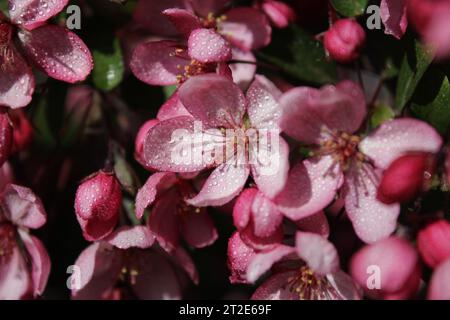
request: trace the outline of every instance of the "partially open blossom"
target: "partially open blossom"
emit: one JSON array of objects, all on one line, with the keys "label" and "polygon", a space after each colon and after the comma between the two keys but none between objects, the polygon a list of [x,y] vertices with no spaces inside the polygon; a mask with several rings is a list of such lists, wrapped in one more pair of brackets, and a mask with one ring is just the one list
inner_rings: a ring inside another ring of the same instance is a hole
[{"label": "partially open blossom", "polygon": [[377,190],[382,172],[397,158],[407,153],[416,152],[437,153],[440,149],[443,140],[434,129],[424,122],[414,119],[405,118],[386,121],[373,132],[364,138],[356,134],[367,114],[364,94],[356,83],[345,81],[335,86],[326,86],[319,90],[314,88],[300,87],[292,89],[282,95],[280,101],[283,113],[280,125],[283,131],[290,136],[302,142],[315,146],[312,153],[313,157],[304,161],[304,168],[300,168],[295,174],[295,180],[300,181],[303,187],[297,187],[303,195],[297,199],[282,191],[278,197],[286,197],[286,199],[277,199],[278,206],[283,212],[299,218],[315,213],[332,201],[342,185],[341,194],[345,202],[346,213],[352,222],[356,233],[364,242],[374,242],[387,237],[395,230],[400,208],[398,204],[385,205],[376,199]]},{"label": "partially open blossom", "polygon": [[13,129],[8,114],[0,109],[0,168],[9,157],[12,151],[13,139]]},{"label": "partially open blossom", "polygon": [[354,61],[360,56],[360,52],[364,45],[366,36],[364,29],[360,26],[358,22],[352,19],[341,19],[336,21],[325,34],[324,39],[324,45],[331,58],[341,63],[349,63]]},{"label": "partially open blossom", "polygon": [[417,252],[407,241],[397,237],[392,237],[364,247],[353,256],[350,263],[350,272],[353,278],[364,290],[368,295],[375,298],[392,299],[405,299],[413,297],[417,292],[420,284],[421,270]]},{"label": "partially open blossom", "polygon": [[419,231],[417,238],[417,246],[422,258],[429,267],[434,268],[441,263],[449,258],[450,258],[450,223],[445,220],[438,220],[428,225],[423,229]]},{"label": "partially open blossom", "polygon": [[437,266],[433,273],[428,290],[427,299],[432,300],[450,300],[450,259],[448,259],[443,262]]},{"label": "partially open blossom", "polygon": [[27,299],[40,296],[45,289],[50,270],[50,260],[45,248],[39,239],[33,236],[29,233],[29,229],[37,229],[46,223],[46,214],[40,199],[29,189],[24,187],[12,184],[7,184],[0,192],[0,300]]},{"label": "partially open blossom", "polygon": [[296,232],[296,248],[284,245],[280,245],[271,250],[263,252],[250,256],[246,274],[248,282],[252,283],[272,268],[272,275],[260,285],[253,295],[251,299],[264,300],[352,300],[361,299],[359,290],[350,277],[341,270],[339,264],[339,258],[335,247],[325,238],[317,234],[305,232]]},{"label": "partially open blossom", "polygon": [[121,186],[115,175],[112,173],[101,171],[84,180],[77,189],[75,201],[75,210],[77,219],[83,231],[84,238],[89,241],[93,241],[101,239],[105,237],[111,233],[118,221],[122,202]]},{"label": "partially open blossom", "polygon": [[288,26],[292,22],[296,19],[296,13],[288,4],[281,1],[271,0],[263,0],[260,5],[263,12],[267,15],[270,20],[272,24],[278,28],[284,28]]},{"label": "partially open blossom", "polygon": [[405,202],[414,198],[422,192],[427,190],[431,182],[435,167],[435,162],[434,155],[426,153],[414,153],[402,156],[394,161],[392,163],[384,172],[379,185],[377,195],[377,199],[387,204],[391,204],[397,202]]},{"label": "partially open blossom", "polygon": [[110,300],[125,300],[138,298],[144,300],[162,299],[164,300],[181,299],[182,282],[179,278],[181,274],[176,271],[184,269],[194,282],[199,281],[194,264],[186,252],[181,248],[171,257],[154,247],[154,237],[146,227],[142,226],[129,227],[125,226],[120,228],[103,240],[92,244],[82,252],[75,263],[80,269],[81,279],[78,284],[75,278],[72,283],[72,298],[79,300],[95,299]]},{"label": "partially open blossom", "polygon": [[168,172],[159,172],[153,174],[139,191],[136,197],[136,214],[138,219],[143,217],[144,211],[147,207],[152,206],[152,210],[148,220],[148,226],[156,238],[161,247],[167,251],[172,252],[180,247],[180,241],[182,237],[190,246],[197,248],[202,248],[212,244],[217,239],[218,234],[213,221],[205,208],[200,208],[190,205],[186,200],[191,198],[195,192],[191,181],[178,178],[174,173]]},{"label": "partially open blossom", "polygon": [[47,20],[56,15],[67,5],[68,0],[44,0],[31,2],[27,1],[9,0],[9,19],[0,13],[0,60],[1,64],[0,83],[0,104],[15,108],[26,106],[30,102],[34,89],[34,77],[30,65],[35,66],[53,78],[71,83],[83,80],[87,77],[93,67],[92,57],[87,47],[76,34],[61,26],[45,24]]},{"label": "partially open blossom", "polygon": [[[226,204],[241,192],[251,171],[258,188],[270,198],[276,196],[282,189],[286,181],[289,165],[287,156],[289,151],[287,144],[279,134],[278,119],[280,115],[278,99],[281,94],[273,84],[262,76],[258,76],[251,85],[245,96],[236,84],[224,77],[212,73],[191,78],[179,88],[180,100],[190,115],[171,118],[160,122],[149,131],[144,142],[144,157],[147,166],[162,171],[188,173],[197,172],[204,169],[215,168],[204,184],[198,195],[186,200],[188,204],[199,207],[211,205],[218,206]],[[178,153],[185,147],[191,150],[192,144],[188,140],[195,142],[200,137],[200,143],[194,143],[192,150],[182,152],[179,156],[187,155],[186,159],[177,159]],[[231,136],[226,137],[227,129]],[[257,149],[255,143],[259,144]]]},{"label": "partially open blossom", "polygon": [[381,14],[381,18],[385,27],[385,33],[393,36],[398,39],[402,38],[405,32],[408,25],[407,13],[406,0],[382,0],[380,6]]}]

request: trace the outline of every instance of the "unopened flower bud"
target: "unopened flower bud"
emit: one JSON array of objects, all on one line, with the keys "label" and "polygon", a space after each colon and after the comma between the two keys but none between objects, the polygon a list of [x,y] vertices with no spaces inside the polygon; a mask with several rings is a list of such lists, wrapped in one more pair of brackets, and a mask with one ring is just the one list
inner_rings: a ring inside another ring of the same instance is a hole
[{"label": "unopened flower bud", "polygon": [[415,153],[402,156],[395,160],[384,173],[378,188],[377,198],[384,203],[389,204],[397,202],[405,202],[411,200],[422,192],[428,188],[434,171],[435,163],[434,156],[428,153]]},{"label": "unopened flower bud", "polygon": [[439,220],[430,224],[419,232],[417,242],[418,249],[423,259],[428,266],[434,268],[442,262],[449,258],[450,258],[450,223],[445,220]]},{"label": "unopened flower bud", "polygon": [[363,28],[355,20],[349,19],[341,19],[334,23],[326,33],[324,39],[324,45],[331,58],[341,63],[349,63],[354,61],[359,57],[360,51],[364,45],[366,36]]}]

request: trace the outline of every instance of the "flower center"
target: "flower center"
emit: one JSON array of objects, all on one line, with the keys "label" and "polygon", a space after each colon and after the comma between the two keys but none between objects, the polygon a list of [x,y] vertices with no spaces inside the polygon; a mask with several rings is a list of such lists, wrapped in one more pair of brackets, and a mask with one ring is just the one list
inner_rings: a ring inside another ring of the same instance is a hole
[{"label": "flower center", "polygon": [[323,300],[338,299],[339,295],[335,288],[332,286],[325,276],[318,275],[314,273],[311,269],[306,266],[302,266],[298,271],[297,275],[294,276],[288,279],[288,289],[292,292],[298,295],[300,300]]},{"label": "flower center", "polygon": [[203,63],[189,57],[187,53],[185,48],[176,48],[174,52],[169,55],[172,57],[176,57],[185,60],[189,61],[189,63],[184,65],[179,64],[176,68],[180,71],[176,77],[179,85],[189,79],[190,77],[198,75],[215,71],[217,64],[215,63]]},{"label": "flower center", "polygon": [[15,233],[15,229],[11,224],[7,223],[0,225],[0,264],[2,264],[7,261],[8,261],[13,252],[16,245]]},{"label": "flower center", "polygon": [[217,29],[217,26],[222,22],[226,20],[228,18],[224,15],[222,15],[218,17],[214,16],[214,14],[213,13],[209,13],[205,18],[201,18],[200,20],[202,25],[204,28],[208,28]]}]

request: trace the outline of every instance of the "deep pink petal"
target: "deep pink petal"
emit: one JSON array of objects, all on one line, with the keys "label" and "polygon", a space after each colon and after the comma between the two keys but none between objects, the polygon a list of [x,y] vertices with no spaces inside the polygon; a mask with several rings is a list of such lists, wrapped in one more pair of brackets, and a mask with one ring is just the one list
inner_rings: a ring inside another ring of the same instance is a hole
[{"label": "deep pink petal", "polygon": [[258,49],[267,45],[270,43],[272,31],[267,17],[260,11],[256,9],[247,7],[238,7],[230,10],[226,12],[226,19],[218,25],[219,32],[225,36],[232,44],[242,50],[247,51]]},{"label": "deep pink petal", "polygon": [[328,239],[330,232],[330,227],[326,216],[323,211],[320,212],[315,214],[299,220],[295,221],[298,228],[303,231],[316,233]]},{"label": "deep pink petal", "polygon": [[256,254],[254,250],[243,242],[238,232],[235,232],[230,238],[228,244],[228,265],[230,269],[231,273],[229,278],[231,283],[247,283],[246,276],[247,268],[250,261],[254,256]]},{"label": "deep pink petal", "polygon": [[[135,141],[135,158],[142,166],[146,167],[144,157],[143,155],[145,139],[147,135],[151,128],[152,128],[160,122],[159,120],[155,119],[150,119],[145,122],[140,128],[136,136]],[[150,170],[151,172],[151,168],[146,168]]]},{"label": "deep pink petal", "polygon": [[45,25],[30,32],[20,31],[19,37],[26,52],[29,58],[33,61],[34,65],[42,70],[50,76],[56,79],[71,83],[85,80],[93,68],[93,59],[89,50],[82,40],[74,33],[62,27],[53,25]]},{"label": "deep pink petal", "polygon": [[28,270],[27,263],[22,255],[19,247],[14,243],[14,247],[10,248],[9,256],[2,257],[2,261],[0,264],[0,300],[17,300],[22,298],[29,294],[29,290],[31,285],[31,280]]},{"label": "deep pink petal", "polygon": [[360,143],[359,148],[363,153],[371,158],[375,163],[376,167],[385,169],[390,165],[392,161],[407,152],[427,152],[434,153],[438,152],[442,144],[442,139],[435,129],[423,121],[407,118],[403,118],[385,122],[373,133],[367,137]]},{"label": "deep pink petal", "polygon": [[333,163],[333,159],[328,156],[317,159],[309,159],[299,163],[291,169],[287,182],[284,188],[274,200],[280,209],[289,219],[296,220],[312,215],[325,208],[334,198],[338,189],[342,183],[342,174],[339,169],[331,170]]},{"label": "deep pink petal", "polygon": [[256,58],[252,52],[246,52],[234,47],[232,50],[232,60],[239,61],[245,61],[241,63],[238,62],[230,64],[229,66],[231,70],[233,80],[241,89],[245,91],[248,87],[252,81],[256,72],[257,67],[256,62]]},{"label": "deep pink petal", "polygon": [[215,227],[212,219],[204,208],[201,209],[197,208],[197,210],[189,210],[180,216],[182,220],[181,227],[181,231],[186,242],[191,246],[195,248],[202,248],[208,246],[212,244],[216,241],[218,237],[218,233]]},{"label": "deep pink petal", "polygon": [[266,236],[257,236],[255,233],[255,223],[252,219],[248,226],[244,229],[239,232],[241,238],[244,243],[255,250],[260,251],[265,251],[270,250],[282,243],[284,235],[283,225],[281,223],[277,225],[277,227],[270,233]]},{"label": "deep pink petal", "polygon": [[323,275],[333,273],[339,270],[339,258],[338,253],[334,245],[325,238],[320,235],[313,233],[299,231],[296,235],[296,243],[297,255],[316,273]]},{"label": "deep pink petal", "polygon": [[194,284],[198,285],[199,281],[199,275],[196,267],[192,259],[183,247],[180,246],[175,250],[171,253],[170,257],[174,260],[175,264],[184,270],[188,275]]},{"label": "deep pink petal", "polygon": [[12,184],[8,184],[4,190],[0,202],[7,218],[15,224],[21,226],[34,229],[40,228],[46,221],[46,213],[40,199],[28,188]]},{"label": "deep pink petal", "polygon": [[190,114],[183,105],[179,99],[178,89],[171,96],[160,108],[157,115],[157,119],[161,121],[180,116],[190,116]]},{"label": "deep pink petal", "polygon": [[332,286],[337,292],[337,294],[340,300],[361,300],[362,296],[362,293],[360,289],[349,275],[340,270],[332,274],[327,275],[326,279]]},{"label": "deep pink petal", "polygon": [[34,89],[34,77],[30,67],[21,56],[17,53],[15,49],[11,47],[10,51],[12,55],[13,64],[4,64],[0,73],[0,105],[2,105],[14,108],[24,107],[30,103]]},{"label": "deep pink petal", "polygon": [[208,178],[201,190],[195,197],[185,201],[194,206],[200,207],[207,206],[220,206],[225,204],[230,201],[241,192],[246,182],[249,175],[249,167],[241,163],[236,165],[225,163],[215,169]]},{"label": "deep pink petal", "polygon": [[150,41],[139,44],[135,49],[131,58],[130,67],[133,73],[137,78],[146,83],[152,85],[172,85],[178,82],[177,76],[183,74],[184,67],[190,63],[190,59],[184,56],[179,56],[175,55],[175,51],[180,47],[177,42],[166,40],[161,41]]},{"label": "deep pink petal", "polygon": [[267,237],[273,234],[278,228],[282,222],[283,216],[275,204],[262,193],[258,192],[255,196],[251,208],[252,217],[254,228],[254,232],[256,236],[261,237]]},{"label": "deep pink petal", "polygon": [[137,225],[132,227],[130,226],[123,226],[118,229],[113,233],[103,240],[120,249],[138,248],[145,249],[150,247],[153,245],[155,238],[154,236],[146,226]]},{"label": "deep pink petal", "polygon": [[247,271],[247,278],[248,282],[253,283],[271,268],[275,263],[292,254],[295,253],[295,248],[290,247],[285,245],[280,245],[273,249],[269,251],[256,254],[251,260],[248,266]]},{"label": "deep pink petal", "polygon": [[0,194],[8,184],[13,183],[14,178],[10,164],[7,162],[5,162],[0,168]]},{"label": "deep pink petal", "polygon": [[239,230],[244,229],[248,224],[250,220],[251,216],[251,210],[254,199],[258,191],[256,188],[249,188],[242,191],[237,200],[233,208],[233,220],[235,227]]},{"label": "deep pink petal", "polygon": [[31,276],[33,284],[33,293],[34,297],[42,295],[46,286],[50,271],[51,267],[51,262],[47,252],[44,246],[41,241],[37,238],[28,234],[27,232],[20,230],[19,231],[20,236],[31,259]]},{"label": "deep pink petal", "polygon": [[246,108],[246,99],[239,87],[230,80],[222,76],[214,74],[205,74],[191,78],[183,84],[179,90],[180,99],[185,107],[196,119],[201,121],[204,126],[213,128],[222,127],[229,128],[235,125],[238,126],[241,124]]},{"label": "deep pink petal", "polygon": [[179,33],[188,38],[192,31],[201,27],[201,23],[199,19],[195,14],[188,10],[184,9],[175,8],[171,8],[163,11],[162,13],[167,17],[176,28]]},{"label": "deep pink petal", "polygon": [[439,265],[434,271],[432,277],[430,281],[430,285],[428,291],[427,299],[432,300],[450,300],[450,259],[449,259]]},{"label": "deep pink petal", "polygon": [[96,216],[96,217],[86,220],[80,216],[76,215],[78,221],[83,232],[83,235],[87,241],[96,241],[104,238],[110,234],[114,229],[119,219],[119,215],[114,216],[108,219],[101,218]]},{"label": "deep pink petal", "polygon": [[178,224],[178,216],[177,218],[179,202],[182,201],[176,190],[171,189],[164,194],[154,205],[148,221],[148,226],[158,242],[167,252],[171,252],[177,248],[179,244],[180,234],[180,228]]},{"label": "deep pink petal", "polygon": [[321,137],[323,128],[333,129],[349,133],[355,132],[361,125],[366,115],[366,110],[365,97],[359,85],[350,81],[344,81],[335,86],[328,85],[320,89],[316,89],[308,87],[300,87],[292,89],[283,94],[280,99],[280,103],[282,111],[281,126],[282,130],[294,138],[306,143],[318,143]]},{"label": "deep pink petal", "polygon": [[161,172],[153,174],[149,177],[147,181],[144,185],[138,192],[136,199],[136,215],[138,219],[141,219],[143,215],[146,208],[153,203],[157,196],[169,188],[175,183],[177,179],[175,174],[170,172]]},{"label": "deep pink petal", "polygon": [[297,271],[288,271],[286,272],[278,273],[273,275],[260,285],[257,289],[253,294],[251,298],[253,300],[299,300],[299,295],[288,287],[289,280],[290,280],[297,275]]},{"label": "deep pink petal", "polygon": [[405,0],[382,0],[380,6],[381,14],[381,18],[385,27],[385,33],[390,34],[399,39],[403,36],[406,30],[408,24]]},{"label": "deep pink petal", "polygon": [[222,62],[230,60],[232,55],[231,51],[231,47],[228,41],[227,41],[218,33],[211,29],[201,28],[202,29],[197,29],[191,32],[188,41],[188,48],[189,56],[194,59],[203,63]]},{"label": "deep pink petal", "polygon": [[16,24],[20,25],[30,30],[37,26],[41,24],[50,18],[58,14],[67,4],[69,0],[8,0],[9,8],[9,12],[11,20]]}]

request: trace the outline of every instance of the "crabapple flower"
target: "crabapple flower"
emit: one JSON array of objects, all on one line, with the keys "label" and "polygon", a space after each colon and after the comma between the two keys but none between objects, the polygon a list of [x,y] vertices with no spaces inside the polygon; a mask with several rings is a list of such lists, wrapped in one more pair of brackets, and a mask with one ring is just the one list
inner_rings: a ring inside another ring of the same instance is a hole
[{"label": "crabapple flower", "polygon": [[154,244],[154,237],[145,226],[137,226],[131,227],[125,226],[118,229],[103,240],[93,243],[82,252],[75,263],[80,269],[81,278],[80,283],[72,282],[72,299],[81,300],[97,299],[110,300],[129,299],[138,298],[143,300],[164,299],[181,299],[181,283],[178,277],[178,269],[183,268],[197,281],[196,271],[192,261],[185,251],[180,248],[173,258],[168,256],[164,252],[158,251]]},{"label": "crabapple flower", "polygon": [[407,153],[416,152],[437,153],[441,146],[443,140],[432,127],[422,121],[406,118],[391,120],[385,122],[365,138],[355,134],[363,123],[367,113],[364,94],[355,82],[345,81],[335,86],[326,86],[321,89],[302,87],[292,89],[281,96],[280,103],[283,113],[280,124],[282,131],[300,141],[316,147],[313,151],[314,156],[305,163],[306,167],[296,173],[296,178],[304,184],[302,200],[286,199],[285,208],[281,208],[282,212],[301,218],[318,211],[332,201],[337,190],[341,189],[341,194],[345,202],[345,209],[359,238],[368,243],[375,242],[389,236],[395,229],[400,209],[398,204],[385,205],[376,199],[376,194],[382,172],[397,158]]},{"label": "crabapple flower", "polygon": [[296,235],[296,248],[280,245],[269,251],[265,251],[252,256],[248,265],[246,275],[248,282],[252,283],[269,270],[273,270],[272,274],[253,294],[252,299],[263,300],[360,300],[359,290],[350,277],[340,270],[338,253],[331,242],[317,234],[299,231]]},{"label": "crabapple flower", "polygon": [[359,24],[359,23],[352,19],[341,19],[336,21],[325,34],[324,39],[324,46],[331,58],[341,63],[349,63],[354,61],[359,57],[360,51],[364,45],[366,36],[363,28]]},{"label": "crabapple flower", "polygon": [[296,20],[296,14],[294,10],[287,4],[281,1],[271,0],[263,0],[261,4],[258,4],[263,12],[264,12],[269,19],[273,26],[280,28],[284,28],[288,26],[292,22]]},{"label": "crabapple flower", "polygon": [[33,65],[41,70],[51,77],[60,80],[71,83],[83,80],[87,77],[93,67],[92,57],[88,49],[81,39],[74,33],[63,27],[46,24],[46,21],[60,12],[68,2],[68,0],[51,0],[29,1],[9,0],[9,19],[0,13],[0,60],[1,64],[0,83],[0,105],[16,108],[25,106],[30,102],[34,89],[34,77],[30,66]]},{"label": "crabapple flower", "polygon": [[375,298],[392,299],[405,299],[413,297],[417,292],[419,287],[421,275],[421,271],[419,259],[417,252],[406,240],[394,236],[364,247],[353,256],[350,263],[350,272],[353,278],[365,291],[370,296]]},{"label": "crabapple flower", "polygon": [[246,97],[232,80],[213,74],[207,74],[191,78],[179,88],[179,99],[190,115],[171,118],[160,122],[147,133],[144,144],[144,157],[146,166],[162,171],[185,173],[191,173],[210,168],[216,167],[204,184],[198,195],[185,201],[192,206],[200,207],[212,205],[219,206],[226,204],[241,192],[251,171],[258,188],[270,198],[275,196],[284,186],[288,170],[288,145],[279,135],[278,123],[279,107],[277,100],[281,93],[272,83],[262,76],[258,76],[249,88]]},{"label": "crabapple flower", "polygon": [[75,200],[75,210],[77,219],[83,231],[83,235],[87,241],[95,241],[103,238],[107,236],[112,232],[118,221],[119,217],[122,200],[121,187],[119,182],[114,174],[101,171],[85,179],[80,185],[77,190]]},{"label": "crabapple flower", "polygon": [[192,206],[185,201],[195,194],[191,181],[178,178],[174,173],[168,172],[160,172],[152,174],[145,184],[139,191],[136,197],[136,215],[138,219],[142,218],[146,208],[152,205],[152,211],[148,220],[148,226],[156,238],[161,247],[167,251],[172,252],[180,247],[180,239],[182,238],[191,246],[197,248],[202,248],[215,242],[218,236],[214,223],[205,208],[200,208]]},{"label": "crabapple flower", "polygon": [[40,199],[34,195],[30,189],[20,186],[12,184],[7,184],[0,192],[0,299],[26,299],[40,296],[44,291],[50,271],[50,260],[43,244],[35,237],[31,235],[28,230],[40,228],[46,221],[46,214]]},{"label": "crabapple flower", "polygon": [[377,195],[377,199],[386,204],[391,204],[397,202],[405,202],[414,198],[422,192],[427,190],[431,182],[435,167],[435,162],[434,155],[426,153],[415,153],[402,156],[394,161],[392,163],[384,172],[379,185]]},{"label": "crabapple flower", "polygon": [[435,269],[431,278],[430,283],[428,290],[427,299],[432,300],[450,300],[450,259],[448,259],[443,262]]},{"label": "crabapple flower", "polygon": [[9,157],[12,151],[13,139],[13,129],[8,114],[0,109],[0,168]]},{"label": "crabapple flower", "polygon": [[402,38],[406,31],[408,24],[406,2],[409,0],[382,0],[380,6],[381,13],[380,11],[382,21],[385,27],[385,33],[393,36],[398,39]]},{"label": "crabapple flower", "polygon": [[444,261],[450,258],[450,223],[441,219],[430,224],[423,229],[419,231],[417,238],[417,246],[422,258],[429,267],[434,268]]}]

